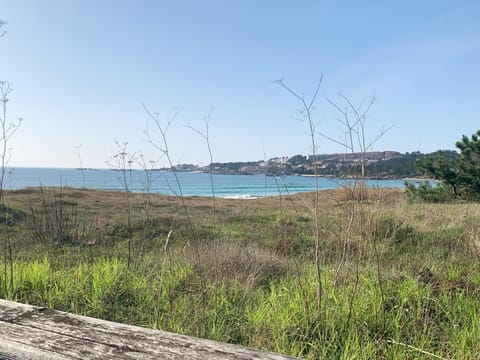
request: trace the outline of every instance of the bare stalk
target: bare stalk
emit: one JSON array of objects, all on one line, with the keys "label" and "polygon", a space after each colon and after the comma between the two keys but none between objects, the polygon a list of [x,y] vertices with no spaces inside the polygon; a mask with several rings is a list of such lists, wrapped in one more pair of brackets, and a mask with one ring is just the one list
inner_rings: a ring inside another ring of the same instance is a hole
[{"label": "bare stalk", "polygon": [[427,351],[408,344],[404,343],[391,339],[390,339],[386,341],[388,343],[404,347],[422,354],[425,355],[429,356],[433,358],[444,360],[449,360],[446,358],[433,353]]},{"label": "bare stalk", "polygon": [[[215,323],[217,322],[218,308],[218,295],[217,290],[219,286],[219,282],[218,249],[218,240],[216,234],[217,212],[216,201],[215,186],[214,181],[213,172],[209,170],[210,185],[212,197],[212,228],[213,246],[214,268],[215,283],[214,286],[214,307]],[[201,137],[203,138],[207,146],[209,157],[210,164],[213,164],[213,153],[210,138],[210,122],[213,114],[214,108],[211,108],[208,114],[203,118],[204,124],[204,130],[202,131],[193,127],[189,125],[187,126]],[[203,298],[203,299],[205,303],[205,298]]]},{"label": "bare stalk", "polygon": [[[213,172],[209,170],[210,185],[212,197],[212,223],[213,243],[215,274],[215,287],[217,287],[219,279],[218,268],[218,246],[216,234],[217,212],[216,205],[216,201],[215,186],[214,181]],[[193,127],[189,125],[187,126],[196,133],[203,138],[207,146],[209,157],[210,164],[213,164],[213,153],[210,138],[210,124],[211,118],[213,114],[214,108],[211,108],[208,114],[203,118],[204,124],[204,130],[202,131]]]},{"label": "bare stalk", "polygon": [[[327,100],[332,106],[338,110],[341,116],[337,120],[342,126],[345,139],[344,141],[333,140],[338,144],[344,146],[346,150],[351,152],[352,156],[360,155],[360,176],[357,171],[353,175],[353,185],[347,189],[350,193],[351,205],[349,221],[344,236],[342,255],[336,271],[336,278],[337,278],[341,268],[347,261],[350,233],[358,213],[358,217],[360,233],[360,244],[357,256],[355,270],[356,274],[354,287],[350,299],[350,309],[345,326],[346,330],[352,315],[353,303],[357,293],[359,278],[359,263],[361,260],[361,248],[365,244],[367,236],[367,226],[369,222],[367,205],[365,201],[369,198],[365,184],[366,177],[367,153],[372,147],[391,127],[382,130],[371,140],[367,143],[366,136],[366,121],[370,110],[375,100],[374,95],[369,99],[364,99],[359,106],[355,106],[349,98],[342,94],[340,94],[343,103],[340,105],[328,99]],[[382,316],[385,317],[384,298],[383,286],[381,279],[381,270],[380,259],[377,242],[374,240],[373,244],[376,263],[377,280],[382,301]],[[361,203],[361,208],[357,211],[357,203]],[[319,135],[331,140],[331,138],[323,134]],[[358,197],[356,191],[357,187],[359,192]]]},{"label": "bare stalk", "polygon": [[80,169],[82,176],[83,189],[87,188],[86,187],[86,182],[84,170],[85,170],[81,154],[81,149],[82,145],[80,144],[75,147],[75,154],[76,154],[79,161]]},{"label": "bare stalk", "polygon": [[301,119],[307,126],[311,143],[312,150],[314,174],[315,188],[315,198],[313,207],[312,207],[314,222],[315,254],[315,259],[317,283],[317,311],[319,316],[321,314],[323,293],[322,274],[320,252],[321,246],[319,218],[319,195],[318,172],[316,161],[317,154],[316,131],[316,124],[313,119],[312,114],[315,108],[315,105],[323,78],[322,74],[316,86],[312,97],[308,101],[303,94],[297,93],[285,84],[283,78],[276,81],[276,83],[282,87],[296,99],[300,102],[301,106],[299,112]]},{"label": "bare stalk", "polygon": [[175,217],[171,220],[169,231],[166,237],[162,253],[163,256],[160,271],[158,288],[157,297],[157,310],[156,308],[157,323],[160,323],[160,314],[164,313],[162,306],[163,294],[163,283],[167,258],[171,235],[173,234],[173,226],[175,221]]},{"label": "bare stalk", "polygon": [[174,122],[181,111],[181,109],[174,109],[173,113],[169,116],[168,115],[163,126],[158,113],[152,113],[142,102],[142,105],[146,113],[153,122],[161,137],[160,142],[153,139],[147,126],[145,134],[149,143],[162,154],[164,155],[168,162],[172,173],[174,177],[178,192],[178,197],[180,197],[187,221],[193,231],[193,225],[183,192],[181,184],[169,151],[169,147],[167,139],[168,130]]},{"label": "bare stalk", "polygon": [[151,214],[152,204],[151,198],[152,182],[153,181],[152,177],[153,171],[159,160],[146,160],[144,155],[141,152],[135,159],[136,162],[140,167],[143,171],[145,177],[139,177],[139,181],[141,182],[144,194],[143,211],[144,216],[143,219],[143,227],[144,235],[142,240],[137,243],[137,252],[139,256],[143,255],[145,242],[147,238],[148,230],[152,223],[153,218]]},{"label": "bare stalk", "polygon": [[118,179],[123,188],[127,205],[127,218],[128,254],[127,265],[129,269],[130,267],[133,255],[133,251],[134,247],[132,235],[132,208],[131,197],[133,176],[132,171],[132,165],[135,161],[135,153],[132,154],[127,151],[128,142],[121,143],[117,141],[115,141],[117,148],[117,152],[107,163],[111,169],[119,171]]},{"label": "bare stalk", "polygon": [[[159,117],[159,113],[153,113],[142,103],[144,109],[148,116],[153,122],[160,136],[160,141],[153,140],[148,128],[144,131],[148,142],[162,154],[164,155],[168,162],[172,173],[174,177],[178,193],[174,194],[180,198],[182,205],[192,236],[195,236],[195,227],[189,211],[185,197],[184,197],[181,184],[170,153],[167,138],[168,131],[176,119],[181,110],[179,109],[175,109],[172,115],[168,116],[163,124]],[[206,295],[206,290],[204,284],[205,282],[203,276],[199,276],[202,302],[202,318],[206,320],[206,306],[207,302]],[[198,263],[200,263],[200,252],[198,244],[195,245],[195,251]],[[204,326],[203,333],[199,334],[201,336],[208,336],[206,328],[206,321],[201,321]]]},{"label": "bare stalk", "polygon": [[[0,104],[1,108],[0,123],[0,146],[1,150],[0,157],[0,206],[3,216],[2,220],[3,224],[4,234],[4,285],[5,294],[7,291],[7,263],[10,262],[10,277],[9,281],[10,291],[13,292],[14,285],[13,272],[13,264],[12,247],[8,219],[8,208],[6,204],[4,190],[10,153],[8,148],[9,142],[21,125],[22,119],[20,119],[16,122],[9,122],[7,118],[7,106],[9,99],[8,97],[12,89],[7,81],[0,81]],[[0,22],[0,29],[5,23]]]}]

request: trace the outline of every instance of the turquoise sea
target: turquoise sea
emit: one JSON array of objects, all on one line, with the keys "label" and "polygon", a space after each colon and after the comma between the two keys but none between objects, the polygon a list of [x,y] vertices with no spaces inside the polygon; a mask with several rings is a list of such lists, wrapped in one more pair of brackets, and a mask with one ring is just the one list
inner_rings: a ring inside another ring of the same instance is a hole
[{"label": "turquoise sea", "polygon": [[[125,191],[125,181],[130,190],[136,192],[150,192],[170,195],[179,194],[179,189],[173,173],[161,171],[154,171],[134,170],[125,172],[102,169],[92,169],[84,170],[64,168],[18,168],[8,169],[4,188],[11,189],[17,189],[35,186],[66,186],[70,187]],[[215,196],[227,198],[253,198],[273,195],[313,191],[315,187],[314,178],[297,176],[269,177],[258,175],[213,175]],[[178,172],[177,174],[183,195],[202,196],[212,196],[212,188],[209,174],[190,172]],[[367,186],[404,188],[404,180],[367,180]],[[326,178],[318,178],[320,189],[334,189],[339,187],[348,180]]]}]

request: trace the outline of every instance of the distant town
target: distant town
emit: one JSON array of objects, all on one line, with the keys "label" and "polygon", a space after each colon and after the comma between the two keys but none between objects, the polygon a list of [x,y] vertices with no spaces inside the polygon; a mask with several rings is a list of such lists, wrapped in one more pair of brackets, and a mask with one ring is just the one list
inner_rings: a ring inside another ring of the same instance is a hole
[{"label": "distant town", "polygon": [[[416,163],[428,155],[435,155],[435,153],[425,154],[418,152],[412,152],[402,153],[394,151],[374,151],[364,153],[340,153],[309,155],[297,155],[290,157],[277,157],[266,160],[240,162],[212,163],[204,167],[192,164],[177,164],[174,169],[168,168],[158,169],[163,171],[174,170],[180,172],[201,172],[217,174],[240,175],[255,175],[278,176],[294,175],[303,176],[313,176],[316,172],[318,176],[327,177],[351,177],[358,174],[363,158],[367,177],[379,179],[397,179],[413,177],[422,177],[423,175],[417,168]],[[451,150],[441,151],[451,158],[456,158],[459,153]]]}]

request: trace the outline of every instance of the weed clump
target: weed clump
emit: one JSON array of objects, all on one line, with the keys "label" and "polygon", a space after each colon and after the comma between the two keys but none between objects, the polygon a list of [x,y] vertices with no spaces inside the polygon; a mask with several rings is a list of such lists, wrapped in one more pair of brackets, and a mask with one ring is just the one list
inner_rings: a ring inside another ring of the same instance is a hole
[{"label": "weed clump", "polygon": [[194,270],[200,276],[205,276],[212,282],[217,272],[223,282],[241,284],[249,288],[253,288],[267,286],[272,280],[282,278],[288,274],[288,267],[286,263],[271,253],[266,250],[261,248],[254,244],[243,245],[237,242],[219,242],[216,252],[217,258],[215,270],[215,264],[214,253],[208,244],[200,250],[200,258],[195,263]]}]

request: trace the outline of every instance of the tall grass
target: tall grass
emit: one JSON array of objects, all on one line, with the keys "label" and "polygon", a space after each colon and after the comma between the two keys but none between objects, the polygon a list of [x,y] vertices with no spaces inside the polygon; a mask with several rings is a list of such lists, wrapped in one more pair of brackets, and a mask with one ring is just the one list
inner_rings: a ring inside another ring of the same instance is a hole
[{"label": "tall grass", "polygon": [[[451,269],[446,275],[450,279],[438,288],[407,275],[392,278],[385,282],[385,295],[387,311],[385,319],[381,317],[382,306],[376,285],[375,269],[366,269],[359,283],[354,308],[354,321],[346,324],[345,319],[350,311],[347,292],[327,292],[324,301],[327,326],[321,326],[316,319],[316,307],[305,307],[305,302],[315,303],[316,276],[314,269],[305,275],[301,290],[296,276],[288,275],[269,282],[268,286],[246,288],[239,282],[224,283],[216,289],[208,288],[206,293],[218,295],[218,302],[208,304],[205,318],[194,309],[203,301],[196,295],[195,272],[186,264],[168,264],[161,283],[164,291],[159,292],[158,274],[145,267],[133,272],[126,263],[116,259],[97,259],[92,266],[86,262],[81,262],[67,269],[54,269],[47,259],[40,261],[14,263],[16,278],[14,292],[6,295],[13,300],[32,303],[75,313],[188,334],[195,333],[207,323],[212,339],[242,344],[307,358],[422,358],[426,355],[419,350],[427,351],[448,358],[476,358],[480,353],[480,346],[478,342],[480,301],[478,291],[480,278],[475,279],[477,295],[458,285],[458,270]],[[342,287],[354,287],[354,279],[346,279]],[[333,276],[327,278],[327,289],[333,289]],[[399,345],[408,343],[411,347]]]}]

